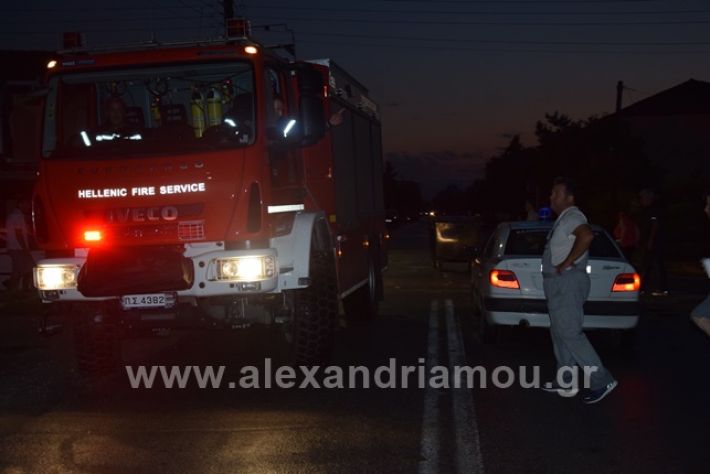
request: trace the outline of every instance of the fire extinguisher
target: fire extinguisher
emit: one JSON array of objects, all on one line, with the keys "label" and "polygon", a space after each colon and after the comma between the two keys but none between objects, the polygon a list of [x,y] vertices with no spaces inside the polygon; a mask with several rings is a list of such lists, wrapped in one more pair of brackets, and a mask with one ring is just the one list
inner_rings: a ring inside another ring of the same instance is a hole
[{"label": "fire extinguisher", "polygon": [[216,88],[211,88],[208,93],[207,98],[207,119],[208,127],[217,126],[221,124],[222,120],[222,101],[221,96],[219,92]]},{"label": "fire extinguisher", "polygon": [[192,126],[194,130],[194,134],[196,138],[201,138],[205,128],[205,121],[203,103],[203,97],[199,90],[194,89],[192,95],[191,104]]},{"label": "fire extinguisher", "polygon": [[227,80],[222,85],[222,102],[223,106],[227,106],[228,109],[232,102],[232,94],[231,81]]},{"label": "fire extinguisher", "polygon": [[151,102],[150,111],[153,122],[156,126],[160,126],[161,122],[160,101],[160,97],[154,96]]}]

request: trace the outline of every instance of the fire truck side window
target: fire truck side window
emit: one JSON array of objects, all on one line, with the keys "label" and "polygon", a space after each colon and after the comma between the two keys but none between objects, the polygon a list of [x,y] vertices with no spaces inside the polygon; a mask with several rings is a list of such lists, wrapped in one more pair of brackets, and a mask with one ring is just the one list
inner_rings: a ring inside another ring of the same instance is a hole
[{"label": "fire truck side window", "polygon": [[[288,105],[290,97],[285,86],[286,80],[282,73],[272,68],[266,68],[266,82],[265,86],[267,134],[272,139],[276,134],[280,133],[286,122],[286,117],[289,109]],[[302,159],[300,151],[294,148],[288,149],[280,147],[272,147],[269,152],[271,170],[272,184],[277,187],[298,186],[302,179]]]},{"label": "fire truck side window", "polygon": [[286,97],[284,93],[283,81],[280,73],[271,68],[266,68],[266,78],[265,90],[266,106],[266,115],[267,126],[273,126],[281,116],[283,116],[285,112],[285,103]]}]

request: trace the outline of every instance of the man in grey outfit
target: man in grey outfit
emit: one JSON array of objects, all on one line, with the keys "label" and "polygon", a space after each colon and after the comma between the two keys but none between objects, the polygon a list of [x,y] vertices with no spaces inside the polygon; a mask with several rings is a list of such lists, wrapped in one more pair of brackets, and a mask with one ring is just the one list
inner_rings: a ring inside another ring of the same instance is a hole
[{"label": "man in grey outfit", "polygon": [[544,390],[566,396],[575,396],[579,388],[571,384],[571,377],[576,368],[584,370],[585,380],[589,376],[587,391],[583,398],[584,403],[591,404],[600,401],[616,387],[617,383],[603,365],[598,355],[583,331],[584,312],[583,306],[590,292],[590,279],[587,273],[588,251],[594,236],[585,216],[575,205],[575,186],[570,179],[561,177],[554,180],[550,199],[552,209],[558,216],[548,236],[542,260],[543,285],[549,312],[554,353],[557,361],[557,381],[543,385]]}]

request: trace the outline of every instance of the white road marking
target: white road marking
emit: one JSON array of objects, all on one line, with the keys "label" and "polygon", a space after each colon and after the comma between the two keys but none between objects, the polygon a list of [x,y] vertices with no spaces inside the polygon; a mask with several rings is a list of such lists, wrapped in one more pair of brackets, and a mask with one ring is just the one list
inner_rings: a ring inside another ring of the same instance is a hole
[{"label": "white road marking", "polygon": [[[420,453],[422,459],[419,463],[419,474],[439,473],[439,452],[440,448],[438,414],[439,416],[438,395],[437,390],[427,386],[425,390]],[[438,330],[438,301],[432,299],[431,303],[428,334],[426,369],[428,375],[433,366],[439,365]]]},{"label": "white road marking", "polygon": [[449,354],[448,360],[449,372],[452,378],[451,393],[452,391],[454,437],[456,457],[456,472],[461,473],[483,473],[484,469],[481,455],[479,435],[472,394],[470,389],[464,386],[457,390],[453,381],[454,367],[466,365],[465,350],[460,326],[454,315],[454,307],[451,299],[446,299],[445,304],[447,339]]}]

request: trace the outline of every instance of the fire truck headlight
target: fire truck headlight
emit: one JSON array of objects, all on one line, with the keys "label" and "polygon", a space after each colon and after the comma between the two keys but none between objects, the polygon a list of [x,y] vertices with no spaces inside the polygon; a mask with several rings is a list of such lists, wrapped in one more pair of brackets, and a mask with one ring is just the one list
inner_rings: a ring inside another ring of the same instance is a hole
[{"label": "fire truck headlight", "polygon": [[35,287],[41,290],[59,290],[77,288],[77,277],[78,267],[75,265],[47,265],[45,266],[39,266],[34,268],[34,281]]},{"label": "fire truck headlight", "polygon": [[217,280],[228,281],[259,281],[268,279],[274,277],[275,273],[275,259],[271,256],[251,256],[249,257],[237,257],[221,259],[216,260],[217,276]]}]

